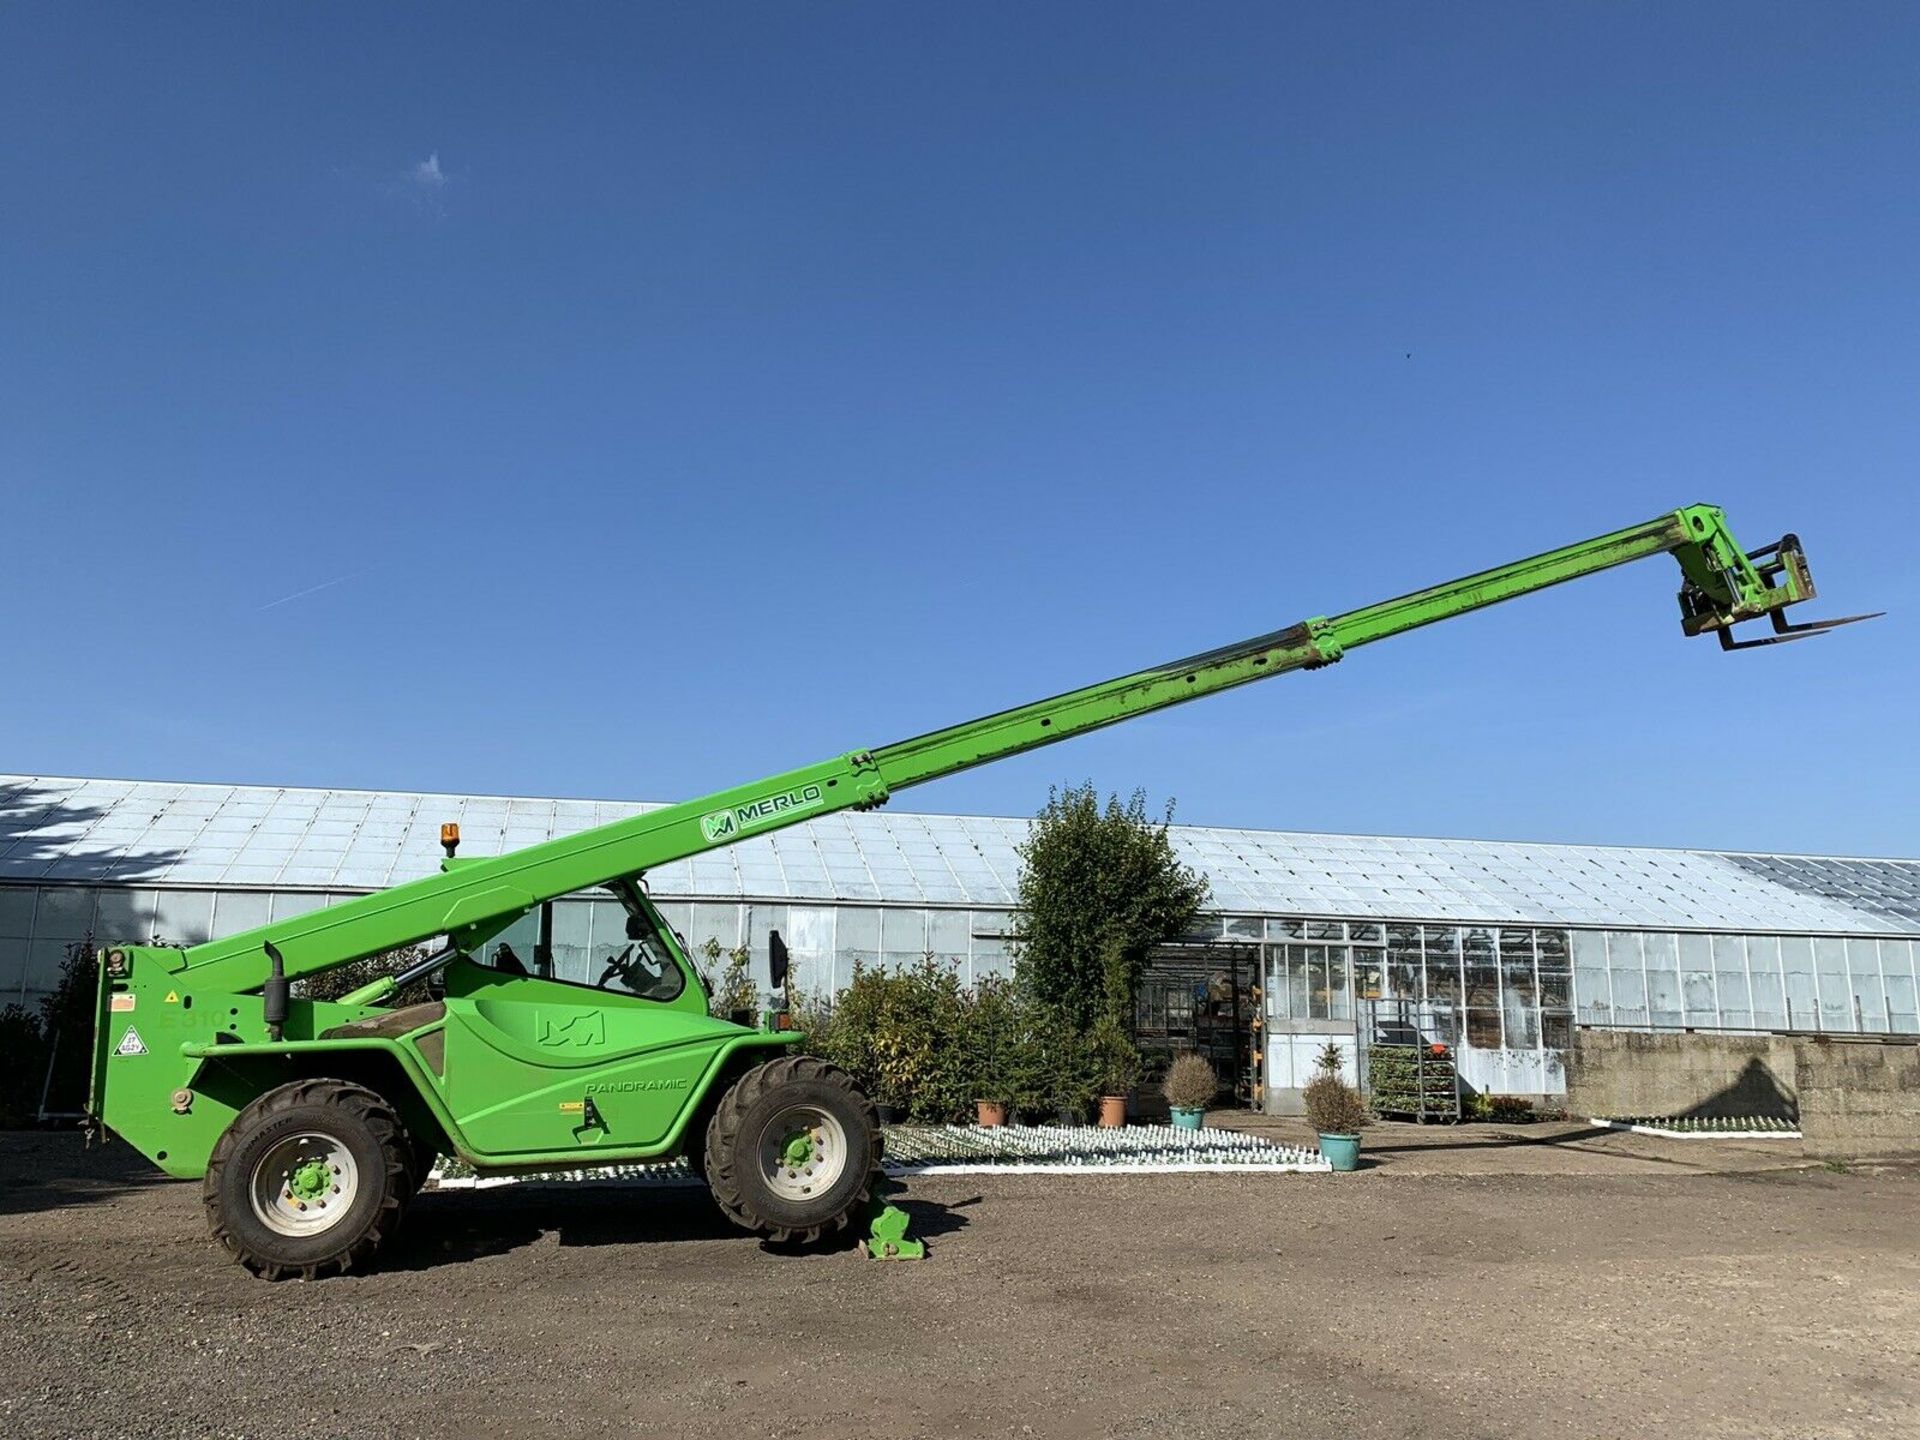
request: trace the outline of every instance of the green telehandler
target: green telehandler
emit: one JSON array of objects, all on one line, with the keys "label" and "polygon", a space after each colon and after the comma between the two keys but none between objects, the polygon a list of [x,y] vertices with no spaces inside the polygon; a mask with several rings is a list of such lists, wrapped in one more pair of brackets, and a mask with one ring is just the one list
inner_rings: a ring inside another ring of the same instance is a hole
[{"label": "green telehandler", "polygon": [[[685,1158],[732,1222],[779,1242],[810,1243],[864,1223],[897,1249],[902,1217],[880,1201],[882,1139],[872,1104],[846,1073],[798,1050],[799,1033],[713,1018],[702,977],[644,885],[648,869],[841,810],[874,808],[902,789],[1272,675],[1331,664],[1355,647],[1658,553],[1679,560],[1683,630],[1737,648],[1800,638],[1848,621],[1789,624],[1784,609],[1815,594],[1798,539],[1744,552],[1716,507],[1692,506],[1627,529],[1337,616],[1321,618],[879,748],[862,750],[494,858],[458,857],[458,831],[446,826],[441,873],[186,949],[113,943],[101,951],[89,1115],[177,1178],[200,1178],[210,1231],[238,1262],[266,1278],[321,1275],[364,1265],[393,1232],[436,1155],[449,1152],[486,1175]],[[627,945],[583,977],[561,977],[536,944],[531,968],[499,935],[580,890],[615,896],[627,913]],[[413,965],[331,1001],[293,997],[291,982],[406,947],[436,946]],[[442,998],[396,1006],[399,992],[425,979]],[[1733,626],[1766,617],[1772,635],[1736,640]]]}]

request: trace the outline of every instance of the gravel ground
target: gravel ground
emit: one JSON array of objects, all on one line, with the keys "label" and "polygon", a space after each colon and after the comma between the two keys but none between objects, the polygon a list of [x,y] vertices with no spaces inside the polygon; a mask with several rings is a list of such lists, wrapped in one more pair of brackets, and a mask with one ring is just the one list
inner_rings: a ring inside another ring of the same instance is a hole
[{"label": "gravel ground", "polygon": [[196,1187],[162,1181],[121,1146],[87,1156],[68,1137],[0,1136],[0,1434],[26,1436],[884,1436],[1472,1436],[1826,1437],[1920,1435],[1920,1169],[1828,1170],[1773,1151],[1729,1151],[1722,1165],[1696,1144],[1574,1133],[1444,1142],[1388,1129],[1375,1135],[1380,1164],[1355,1176],[984,1176],[910,1181],[905,1197],[933,1251],[922,1264],[866,1263],[851,1253],[781,1256],[726,1228],[696,1191],[518,1188],[425,1195],[381,1272],[309,1284],[264,1285],[219,1259],[204,1237]]}]

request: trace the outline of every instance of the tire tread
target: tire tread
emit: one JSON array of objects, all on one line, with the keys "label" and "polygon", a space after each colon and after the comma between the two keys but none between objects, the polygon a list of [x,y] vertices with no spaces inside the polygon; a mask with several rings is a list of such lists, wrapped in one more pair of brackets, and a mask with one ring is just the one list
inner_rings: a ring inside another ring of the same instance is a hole
[{"label": "tire tread", "polygon": [[[762,1234],[776,1243],[812,1244],[845,1229],[855,1214],[863,1212],[883,1183],[881,1130],[876,1108],[845,1071],[812,1055],[791,1055],[759,1064],[736,1081],[723,1097],[709,1125],[704,1146],[707,1181],[718,1207],[738,1226]],[[737,1167],[742,1163],[740,1134],[744,1116],[768,1093],[801,1080],[825,1084],[841,1090],[862,1108],[871,1140],[867,1173],[834,1214],[803,1227],[784,1226],[756,1212],[741,1182]]]},{"label": "tire tread", "polygon": [[[202,1184],[202,1197],[211,1236],[240,1264],[259,1277],[270,1280],[296,1277],[311,1280],[331,1273],[346,1273],[367,1263],[397,1229],[407,1201],[422,1177],[414,1173],[411,1144],[396,1111],[383,1096],[364,1086],[341,1080],[313,1077],[292,1082],[261,1095],[238,1114],[215,1145]],[[334,1106],[351,1113],[368,1127],[379,1143],[385,1163],[385,1193],[371,1221],[362,1232],[334,1254],[310,1262],[289,1263],[253,1250],[237,1235],[224,1214],[221,1193],[226,1168],[252,1131],[278,1114],[310,1105]]]}]

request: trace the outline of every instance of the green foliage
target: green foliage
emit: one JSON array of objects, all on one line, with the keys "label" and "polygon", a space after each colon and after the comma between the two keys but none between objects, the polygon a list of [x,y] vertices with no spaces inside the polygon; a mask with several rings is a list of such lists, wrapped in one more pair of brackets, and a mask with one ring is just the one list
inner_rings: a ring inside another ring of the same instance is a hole
[{"label": "green foliage", "polygon": [[1014,1103],[1021,1098],[1031,1070],[1029,1017],[1008,977],[990,976],[981,980],[964,998],[967,1023],[958,1039],[965,1057],[968,1086],[975,1101]]},{"label": "green foliage", "polygon": [[788,1011],[793,1028],[803,1033],[804,1038],[801,1047],[804,1052],[829,1060],[836,1041],[837,1007],[832,999],[818,996],[796,987]]},{"label": "green foliage", "polygon": [[1059,1115],[1072,1115],[1084,1119],[1099,1090],[1092,1049],[1084,1035],[1059,1011],[1027,1000],[1022,992],[1028,1015],[1028,1043],[1024,1051],[1024,1065],[1014,1101],[1019,1109],[1049,1118]]},{"label": "green foliage", "polygon": [[1141,1066],[1140,1055],[1122,1025],[1110,1015],[1102,1015],[1087,1032],[1086,1044],[1090,1058],[1090,1070],[1099,1095],[1124,1095],[1138,1079]]},{"label": "green foliage", "polygon": [[1303,1094],[1308,1121],[1318,1134],[1355,1134],[1371,1122],[1371,1117],[1358,1091],[1333,1072],[1322,1072],[1309,1083]]},{"label": "green foliage", "polygon": [[1374,1044],[1367,1051],[1367,1076],[1370,1106],[1375,1116],[1402,1115],[1418,1119],[1430,1117],[1452,1118],[1459,1112],[1458,1083],[1452,1052],[1445,1045],[1419,1044]]},{"label": "green foliage", "polygon": [[1182,1109],[1203,1109],[1212,1102],[1219,1090],[1218,1078],[1211,1065],[1197,1053],[1178,1056],[1171,1064],[1162,1082],[1162,1092],[1171,1107]]},{"label": "green foliage", "polygon": [[37,1014],[16,1002],[0,1013],[0,1125],[29,1124],[38,1117],[44,1087],[48,1111],[55,1113],[76,1113],[86,1103],[93,1052],[97,965],[96,951],[90,938],[67,945],[56,988],[41,999]]},{"label": "green foliage", "polygon": [[[394,974],[424,958],[427,952],[421,947],[407,945],[303,977],[293,983],[291,993],[300,998],[318,1001],[337,1001],[346,995],[375,981]],[[432,998],[425,979],[404,987],[379,1003],[386,1007],[395,1009],[426,1002]]]},{"label": "green foliage", "polygon": [[41,1029],[51,1053],[52,1075],[46,1093],[50,1112],[77,1112],[86,1105],[92,1067],[98,967],[97,953],[90,938],[67,946],[55,990],[43,998],[40,1008]]},{"label": "green foliage", "polygon": [[955,965],[929,956],[899,971],[859,966],[849,986],[830,1002],[803,1001],[794,1009],[795,1024],[808,1032],[807,1048],[847,1070],[877,1103],[904,1108],[915,1122],[942,1123],[970,1120],[976,1100],[1005,1102],[1017,1113],[1050,1118],[1063,1111],[1084,1117],[1094,1097],[1109,1083],[1126,1089],[1138,1072],[1139,1057],[1122,1029],[1109,1021],[1084,1034],[1057,1009],[1039,1004],[1024,989],[1005,977],[987,977],[970,987],[961,984]]},{"label": "green foliage", "polygon": [[1317,1063],[1318,1072],[1302,1093],[1309,1123],[1318,1134],[1354,1135],[1371,1123],[1372,1118],[1359,1092],[1341,1077],[1342,1053],[1337,1045],[1330,1043],[1321,1050]]},{"label": "green foliage", "polygon": [[708,937],[696,955],[696,965],[709,996],[709,1011],[714,1018],[729,1019],[736,1010],[756,1011],[759,1001],[759,987],[750,975],[751,956],[749,946],[742,944],[724,952],[717,938]]},{"label": "green foliage", "polygon": [[1018,972],[1022,986],[1035,1001],[1062,1011],[1077,1028],[1086,1029],[1100,1015],[1130,1025],[1138,979],[1152,948],[1187,933],[1210,897],[1206,880],[1177,861],[1170,842],[1171,802],[1159,823],[1148,819],[1144,792],[1136,791],[1124,805],[1115,794],[1103,804],[1090,782],[1053,791],[1020,849]]},{"label": "green foliage", "polygon": [[38,1015],[16,1002],[0,1010],[0,1127],[15,1127],[31,1123],[37,1112],[41,1087],[46,1074],[47,1046]]},{"label": "green foliage", "polygon": [[1525,1097],[1509,1095],[1495,1095],[1489,1098],[1489,1120],[1502,1123],[1531,1123],[1536,1119],[1533,1102]]},{"label": "green foliage", "polygon": [[905,1107],[915,1120],[944,1121],[962,1116],[971,1106],[973,1063],[963,1043],[969,1001],[953,965],[930,956],[899,972],[857,965],[851,982],[833,1003],[831,1023],[820,1044],[820,1054],[850,1072],[877,1103]]}]

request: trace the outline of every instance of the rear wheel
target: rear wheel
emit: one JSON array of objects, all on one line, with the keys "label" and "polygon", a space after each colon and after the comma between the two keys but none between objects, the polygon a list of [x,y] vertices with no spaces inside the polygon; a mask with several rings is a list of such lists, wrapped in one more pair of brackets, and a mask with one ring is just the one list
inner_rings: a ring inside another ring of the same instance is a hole
[{"label": "rear wheel", "polygon": [[881,1146],[874,1107],[845,1072],[811,1056],[790,1056],[760,1065],[740,1078],[722,1099],[707,1130],[704,1167],[715,1201],[734,1223],[778,1241],[813,1242],[844,1229],[852,1218],[865,1210],[881,1178]]},{"label": "rear wheel", "polygon": [[217,1143],[202,1185],[211,1234],[243,1265],[265,1278],[314,1277],[362,1266],[397,1228],[403,1206],[415,1186],[411,1144],[392,1107],[376,1092],[344,1081],[317,1079],[296,1082],[266,1093],[240,1113]]}]

